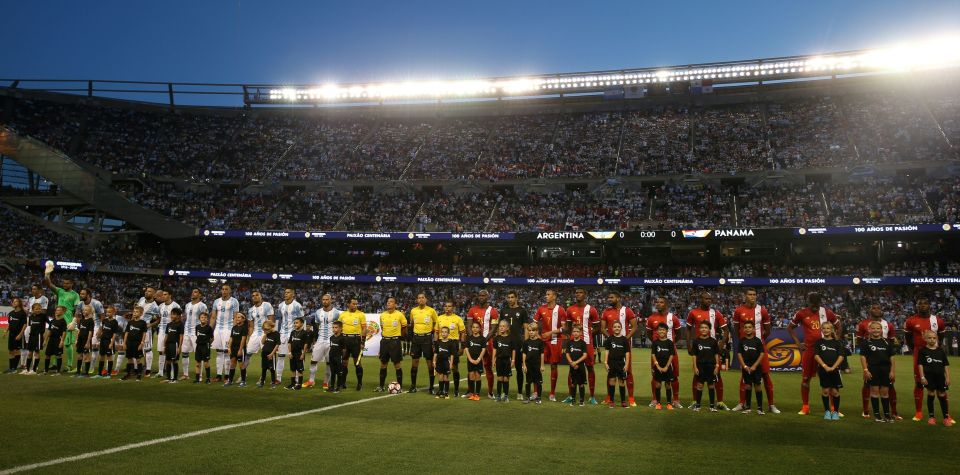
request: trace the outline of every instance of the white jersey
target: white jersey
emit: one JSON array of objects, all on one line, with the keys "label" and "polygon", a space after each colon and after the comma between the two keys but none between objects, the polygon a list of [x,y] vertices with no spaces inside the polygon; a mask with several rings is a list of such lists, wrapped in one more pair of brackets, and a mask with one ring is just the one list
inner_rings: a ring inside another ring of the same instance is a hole
[{"label": "white jersey", "polygon": [[253,322],[253,331],[250,337],[251,339],[255,335],[258,337],[262,337],[263,333],[263,323],[268,320],[270,316],[275,316],[273,306],[268,302],[261,302],[260,306],[250,305],[247,316],[247,320]]},{"label": "white jersey", "polygon": [[202,302],[198,302],[195,304],[191,301],[186,304],[184,310],[184,334],[188,336],[194,336],[196,333],[196,327],[199,323],[199,314],[208,312],[206,304]]},{"label": "white jersey", "polygon": [[141,297],[137,304],[137,306],[141,307],[144,311],[141,319],[149,324],[151,323],[154,318],[159,318],[159,307],[154,301],[146,302],[145,297]]},{"label": "white jersey", "polygon": [[31,296],[28,300],[26,309],[29,314],[32,307],[34,303],[38,303],[45,312],[48,308],[49,300],[46,296],[41,295],[40,298]]},{"label": "white jersey", "polygon": [[294,300],[290,303],[282,302],[278,304],[280,325],[279,326],[279,333],[286,336],[290,335],[294,327],[294,320],[297,318],[302,318],[304,315],[302,306],[298,301]]},{"label": "white jersey", "polygon": [[175,308],[180,309],[179,304],[173,301],[169,304],[164,303],[159,306],[160,320],[159,327],[159,331],[162,335],[166,333],[167,326],[171,320],[170,312]]},{"label": "white jersey", "polygon": [[327,311],[322,308],[316,311],[313,318],[314,320],[314,325],[317,332],[317,342],[329,342],[332,334],[332,328],[333,322],[338,321],[341,311],[335,307],[331,307],[331,310]]},{"label": "white jersey", "polygon": [[92,298],[89,304],[84,303],[82,300],[76,306],[75,314],[79,315],[83,315],[83,308],[87,306],[92,307],[93,311],[93,316],[92,316],[96,329],[102,326],[102,318],[105,313],[105,310],[101,302],[96,299]]},{"label": "white jersey", "polygon": [[236,298],[232,297],[225,301],[221,298],[216,299],[213,304],[213,310],[211,311],[217,312],[217,317],[215,330],[230,330],[233,325],[233,318],[236,313],[239,312],[239,303]]}]

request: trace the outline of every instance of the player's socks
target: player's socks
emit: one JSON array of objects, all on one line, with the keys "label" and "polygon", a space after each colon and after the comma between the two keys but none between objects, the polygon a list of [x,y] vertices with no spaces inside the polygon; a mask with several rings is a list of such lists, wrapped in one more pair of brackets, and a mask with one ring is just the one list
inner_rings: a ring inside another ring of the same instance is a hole
[{"label": "player's socks", "polygon": [[667,404],[672,404],[673,400],[673,393],[671,387],[667,387],[666,390],[666,400]]},{"label": "player's socks", "polygon": [[91,363],[90,361],[84,363],[84,373],[85,375],[89,375]]},{"label": "player's socks", "polygon": [[746,404],[747,402],[746,398],[747,388],[742,378],[741,377],[739,384],[739,403],[742,405]]},{"label": "player's socks", "polygon": [[922,413],[922,403],[923,389],[918,386],[914,388],[915,409],[915,413]]},{"label": "player's socks", "polygon": [[[177,379],[179,375],[179,363],[173,361],[172,366],[172,371],[171,380],[177,380]],[[245,370],[242,371],[245,373]]]},{"label": "player's socks", "polygon": [[75,373],[77,377],[78,376],[81,374],[82,370],[83,363],[82,362],[82,358],[77,360],[76,369]]},{"label": "player's socks", "polygon": [[101,360],[98,364],[97,376],[103,372],[104,366],[104,362],[102,361]]},{"label": "player's socks", "polygon": [[764,407],[763,404],[763,391],[757,391],[756,390],[755,395],[757,406],[757,410],[758,410],[762,411]]},{"label": "player's socks", "polygon": [[498,379],[496,386],[496,397],[499,399],[501,397],[502,393],[502,381],[499,381]]},{"label": "player's socks", "polygon": [[[488,393],[492,392],[493,385],[494,381],[494,372],[492,368],[485,368],[485,374],[487,382]],[[479,389],[481,385],[480,385],[478,380],[478,392],[479,394]],[[459,380],[459,377],[455,378]]]},{"label": "player's socks", "polygon": [[33,371],[36,372],[39,366],[39,357],[35,357],[33,361]]},{"label": "player's socks", "polygon": [[509,383],[509,379],[507,379],[507,380],[503,382],[504,392],[504,396],[505,398],[509,398],[510,394],[510,390],[509,389],[510,385]]},{"label": "player's socks", "polygon": [[716,396],[718,401],[722,402],[724,399],[723,381],[719,374],[717,376],[717,380],[715,384],[715,388]]},{"label": "player's socks", "polygon": [[410,372],[411,376],[411,387],[416,387],[416,383],[418,370],[418,367],[412,367]]},{"label": "player's socks", "polygon": [[395,375],[397,382],[400,387],[402,387],[403,381],[403,372],[402,368],[396,368],[395,371]]},{"label": "player's socks", "polygon": [[654,400],[659,404],[661,402],[661,398],[662,392],[661,387],[657,387],[655,390],[654,396]]},{"label": "player's socks", "polygon": [[651,383],[650,381],[651,389],[651,396],[653,400],[660,401],[659,396],[661,390],[657,386],[657,381],[653,378],[651,378]]},{"label": "player's socks", "polygon": [[[209,367],[205,367],[205,374],[206,380],[210,381],[211,371]],[[198,376],[199,378],[199,373]]]},{"label": "player's socks", "polygon": [[358,386],[362,384],[363,372],[363,367],[361,366],[356,366],[356,370],[357,382]]},{"label": "player's socks", "polygon": [[582,405],[585,401],[585,389],[584,385],[579,385],[579,392],[580,402]]},{"label": "player's socks", "polygon": [[517,374],[517,386],[519,392],[524,386],[524,375],[522,370],[522,366],[518,368],[516,368]]},{"label": "player's socks", "polygon": [[896,417],[898,415],[897,406],[897,399],[895,387],[891,384],[889,388],[889,400],[891,408],[891,414]]},{"label": "player's socks", "polygon": [[16,357],[10,357],[9,360],[9,370],[13,370],[16,369],[17,363],[18,362],[20,358],[19,356],[14,356]]},{"label": "player's socks", "polygon": [[810,394],[809,381],[807,386],[805,386],[801,385],[801,397],[803,406],[805,407],[809,406],[809,392]]},{"label": "player's socks", "polygon": [[935,416],[934,402],[935,396],[933,395],[929,395],[928,393],[927,400],[927,407],[929,415],[929,418],[934,418]]},{"label": "player's socks", "polygon": [[880,398],[878,397],[871,397],[870,399],[873,410],[873,414],[876,420],[880,418]]},{"label": "player's socks", "polygon": [[764,385],[768,402],[769,405],[774,406],[774,389],[773,382],[769,375],[770,374],[764,374],[763,378],[764,380]]},{"label": "player's socks", "polygon": [[114,367],[114,362],[111,360],[107,362],[107,376],[112,375],[112,374]]},{"label": "player's socks", "polygon": [[528,380],[525,386],[525,391],[524,393],[526,398],[529,399],[531,398],[531,384]]},{"label": "player's socks", "polygon": [[49,357],[44,359],[44,372],[48,372],[49,371],[50,363],[50,359]]},{"label": "player's socks", "polygon": [[711,408],[712,407],[713,407],[715,403],[716,399],[716,388],[708,388],[708,394]]},{"label": "player's socks", "polygon": [[694,391],[694,396],[696,403],[697,406],[700,406],[702,401],[702,390],[693,389],[693,393]]},{"label": "player's socks", "polygon": [[377,385],[381,388],[385,386],[385,383],[387,372],[386,368],[381,368],[379,372],[379,385]]},{"label": "player's socks", "polygon": [[596,382],[595,373],[592,366],[588,366],[588,380],[591,399],[595,397],[595,384]]},{"label": "player's socks", "polygon": [[839,413],[840,411],[840,398],[839,393],[837,396],[833,396],[833,411]]},{"label": "player's socks", "polygon": [[551,389],[550,393],[551,395],[555,394],[556,389],[556,385],[558,377],[558,370],[556,367],[552,367],[551,370]]},{"label": "player's socks", "polygon": [[[453,379],[454,393],[455,395],[459,395],[460,381],[460,375],[459,371],[455,371],[456,372],[453,372],[454,381]],[[509,392],[507,392],[508,397],[509,396]],[[449,389],[449,384],[448,387]]]},{"label": "player's socks", "polygon": [[619,386],[620,399],[621,403],[626,402],[626,387],[622,385]]},{"label": "player's socks", "polygon": [[312,362],[310,366],[310,376],[309,380],[310,382],[314,382],[318,367],[318,363],[316,362]]},{"label": "player's socks", "polygon": [[671,385],[672,387],[672,391],[674,400],[679,399],[679,378],[675,378]]},{"label": "player's socks", "polygon": [[[861,391],[862,397],[862,414],[869,414],[869,408],[873,401],[871,400],[873,399],[870,394],[870,390],[868,385],[864,384]],[[874,410],[875,415],[876,414],[877,410]]]},{"label": "player's socks", "polygon": [[949,418],[949,404],[947,396],[941,396],[937,396],[941,409],[944,418]]},{"label": "player's socks", "polygon": [[189,353],[184,353],[184,355],[181,359],[181,366],[183,369],[183,375],[185,378],[189,378],[189,366],[190,368],[189,359]]},{"label": "player's socks", "polygon": [[167,368],[166,363],[166,357],[164,353],[160,353],[158,359],[159,357],[158,366],[159,368],[163,368],[165,372]]},{"label": "player's socks", "polygon": [[572,378],[568,372],[568,381],[567,379],[568,387],[568,391],[574,399],[575,401],[575,391],[574,386],[572,382]]},{"label": "player's socks", "polygon": [[626,381],[627,391],[629,395],[630,401],[634,401],[634,380],[632,370],[627,373]]},{"label": "player's socks", "polygon": [[608,383],[607,388],[607,400],[608,402],[612,402],[614,397],[614,386]]},{"label": "player's socks", "polygon": [[884,418],[889,419],[891,418],[890,409],[890,402],[888,397],[886,398],[881,398],[881,406],[882,404]]},{"label": "player's socks", "polygon": [[328,388],[329,387],[329,383],[331,379],[332,375],[331,369],[329,364],[328,364],[326,365],[325,366],[325,380],[328,384]]},{"label": "player's socks", "polygon": [[[241,382],[246,383],[247,377],[247,369],[245,368],[241,368],[240,373],[241,371]],[[174,367],[174,371],[176,372],[176,364]]]},{"label": "player's socks", "polygon": [[429,373],[429,389],[432,391],[434,387],[435,377],[435,373],[432,369]]}]

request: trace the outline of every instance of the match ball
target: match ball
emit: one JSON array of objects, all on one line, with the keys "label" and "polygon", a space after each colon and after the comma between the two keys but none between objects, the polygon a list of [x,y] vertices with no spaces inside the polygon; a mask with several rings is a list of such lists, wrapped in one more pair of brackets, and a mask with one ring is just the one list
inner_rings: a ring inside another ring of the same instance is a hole
[{"label": "match ball", "polygon": [[402,390],[401,386],[398,382],[394,381],[394,382],[389,383],[388,387],[387,387],[389,394],[399,394]]},{"label": "match ball", "polygon": [[50,273],[54,270],[55,265],[53,261],[51,260],[47,260],[44,265],[45,265],[45,272]]}]

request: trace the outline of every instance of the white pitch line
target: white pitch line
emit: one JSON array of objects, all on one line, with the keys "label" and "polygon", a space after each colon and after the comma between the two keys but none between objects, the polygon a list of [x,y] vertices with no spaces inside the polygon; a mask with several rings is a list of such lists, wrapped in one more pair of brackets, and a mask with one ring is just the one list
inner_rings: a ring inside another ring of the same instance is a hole
[{"label": "white pitch line", "polygon": [[70,462],[78,461],[95,457],[107,455],[148,446],[200,436],[216,432],[271,422],[291,418],[323,412],[335,409],[396,396],[397,395],[383,395],[309,410],[221,426],[150,440],[72,456],[59,458],[32,464],[18,466],[0,471],[0,475],[12,474]]}]

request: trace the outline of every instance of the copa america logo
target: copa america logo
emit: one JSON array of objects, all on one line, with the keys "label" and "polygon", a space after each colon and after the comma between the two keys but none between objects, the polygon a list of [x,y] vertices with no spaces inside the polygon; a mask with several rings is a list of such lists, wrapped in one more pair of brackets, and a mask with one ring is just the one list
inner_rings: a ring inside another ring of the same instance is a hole
[{"label": "copa america logo", "polygon": [[796,369],[800,364],[801,360],[801,355],[796,345],[791,342],[788,342],[780,338],[772,338],[767,343],[766,347],[771,369],[775,369],[781,371]]}]

